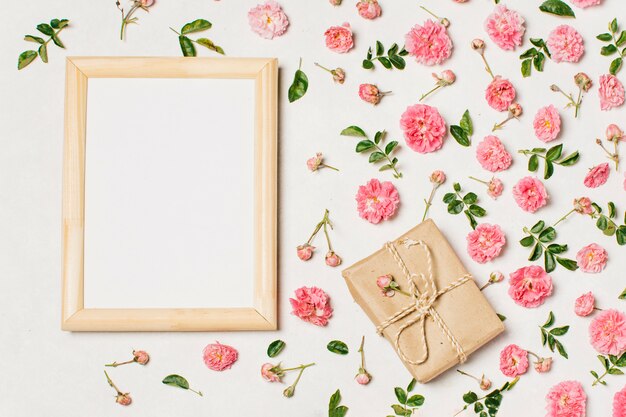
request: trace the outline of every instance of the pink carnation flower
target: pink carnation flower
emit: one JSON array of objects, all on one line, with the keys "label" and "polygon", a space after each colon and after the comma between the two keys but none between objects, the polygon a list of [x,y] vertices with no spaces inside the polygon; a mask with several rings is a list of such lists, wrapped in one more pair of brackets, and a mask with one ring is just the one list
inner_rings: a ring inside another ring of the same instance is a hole
[{"label": "pink carnation flower", "polygon": [[576,256],[578,265],[583,272],[590,273],[600,273],[605,267],[608,259],[608,255],[606,250],[598,244],[593,243],[586,246],[579,250]]},{"label": "pink carnation flower", "polygon": [[238,358],[238,351],[231,346],[221,344],[217,342],[214,344],[208,344],[203,351],[203,357],[205,365],[211,370],[222,371],[229,369]]},{"label": "pink carnation flower", "polygon": [[506,242],[505,236],[501,229],[498,225],[480,224],[471,232],[467,236],[467,249],[468,253],[473,260],[481,264],[483,264],[495,258],[500,254],[502,249]]},{"label": "pink carnation flower", "polygon": [[448,35],[446,27],[440,23],[429,19],[425,21],[423,26],[416,25],[405,35],[405,48],[410,54],[416,58],[417,62],[429,66],[441,64],[451,56],[452,47],[452,41]]},{"label": "pink carnation flower", "polygon": [[330,307],[330,301],[329,297],[322,289],[315,287],[301,287],[295,291],[296,298],[290,298],[290,302],[292,307],[292,314],[298,317],[304,321],[319,326],[326,326],[334,310]]},{"label": "pink carnation flower", "polygon": [[516,46],[522,45],[522,39],[525,31],[524,20],[517,12],[509,9],[504,5],[497,5],[493,13],[489,15],[484,23],[485,30],[493,41],[503,50],[514,50]]},{"label": "pink carnation flower", "polygon": [[345,53],[352,49],[354,45],[352,31],[349,23],[345,23],[341,26],[333,26],[326,30],[324,34],[326,46],[332,51],[339,53]]},{"label": "pink carnation flower", "polygon": [[528,212],[533,213],[547,204],[548,196],[547,192],[543,184],[539,179],[530,176],[522,178],[514,187],[513,192],[514,198],[519,207]]},{"label": "pink carnation flower", "polygon": [[515,99],[516,95],[516,91],[513,85],[509,80],[505,79],[500,76],[496,76],[487,87],[485,94],[486,99],[490,107],[500,112],[507,111]]},{"label": "pink carnation flower", "polygon": [[505,376],[513,378],[519,375],[521,375],[527,372],[529,366],[528,355],[527,351],[514,344],[510,344],[503,349],[500,354],[500,369]]},{"label": "pink carnation flower", "polygon": [[587,397],[580,382],[576,381],[564,381],[551,388],[546,397],[547,403],[547,417],[585,417],[586,413],[586,403]]},{"label": "pink carnation flower", "polygon": [[446,123],[436,108],[422,104],[416,104],[408,107],[402,115],[400,121],[400,126],[404,132],[404,135],[407,145],[413,150],[420,153],[429,153],[437,150],[441,148],[443,144],[444,138],[447,132]]},{"label": "pink carnation flower", "polygon": [[258,5],[249,10],[248,15],[249,24],[252,30],[260,36],[267,39],[272,39],[276,36],[280,36],[284,34],[289,24],[289,20],[279,4],[273,0],[269,0],[262,4]]},{"label": "pink carnation flower", "polygon": [[373,224],[378,224],[380,221],[388,219],[395,214],[400,201],[398,192],[393,184],[389,181],[381,182],[376,179],[371,179],[368,183],[359,187],[356,197],[357,204],[357,208],[360,217],[368,221]]},{"label": "pink carnation flower", "polygon": [[356,5],[358,12],[360,16],[366,19],[375,19],[381,15],[382,10],[377,0],[359,0]]},{"label": "pink carnation flower", "polygon": [[483,141],[478,144],[476,152],[477,159],[483,168],[491,172],[496,172],[505,170],[509,168],[512,162],[512,156],[506,149],[498,137],[491,135],[484,137]]},{"label": "pink carnation flower", "polygon": [[552,280],[549,274],[540,266],[532,265],[521,268],[510,274],[510,278],[509,282],[510,286],[508,292],[515,303],[524,307],[531,308],[537,307],[544,303],[545,299],[552,294],[553,289]]},{"label": "pink carnation flower", "polygon": [[611,74],[601,75],[599,82],[599,93],[601,108],[601,110],[609,110],[615,107],[621,106],[625,100],[625,91],[623,85],[618,78]]},{"label": "pink carnation flower", "polygon": [[614,309],[601,311],[590,325],[589,331],[591,344],[599,353],[620,356],[626,349],[626,316],[624,313]]},{"label": "pink carnation flower", "polygon": [[575,304],[574,308],[575,314],[581,317],[585,317],[591,314],[595,307],[595,298],[592,292],[589,292],[582,295],[575,300]]},{"label": "pink carnation flower", "polygon": [[543,142],[549,142],[556,139],[560,133],[561,125],[561,119],[557,110],[553,105],[549,105],[538,110],[533,122],[533,125],[536,137]]},{"label": "pink carnation flower", "polygon": [[589,171],[584,180],[584,185],[589,188],[596,188],[606,183],[608,179],[610,172],[609,163],[603,163],[589,170]]},{"label": "pink carnation flower", "polygon": [[626,417],[626,385],[622,390],[615,393],[613,401],[613,413],[612,417]]},{"label": "pink carnation flower", "polygon": [[555,62],[578,62],[583,54],[584,50],[583,38],[574,28],[568,25],[560,25],[551,32],[546,42],[552,58]]},{"label": "pink carnation flower", "polygon": [[602,2],[602,0],[571,0],[571,3],[581,8],[586,8],[592,6],[600,5]]}]

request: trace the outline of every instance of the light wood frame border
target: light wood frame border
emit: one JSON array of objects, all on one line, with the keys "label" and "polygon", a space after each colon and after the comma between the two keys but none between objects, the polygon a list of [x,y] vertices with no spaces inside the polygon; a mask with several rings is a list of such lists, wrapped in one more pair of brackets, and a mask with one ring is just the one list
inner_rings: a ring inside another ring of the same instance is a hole
[{"label": "light wood frame border", "polygon": [[[71,331],[220,331],[243,330],[277,330],[277,113],[278,61],[274,58],[163,58],[141,57],[68,57],[66,66],[65,131],[63,170],[63,197],[62,322],[61,329]],[[254,189],[255,269],[253,307],[247,308],[150,309],[84,309],[84,213],[85,191],[85,152],[88,78],[202,78],[255,79],[255,168]]]}]

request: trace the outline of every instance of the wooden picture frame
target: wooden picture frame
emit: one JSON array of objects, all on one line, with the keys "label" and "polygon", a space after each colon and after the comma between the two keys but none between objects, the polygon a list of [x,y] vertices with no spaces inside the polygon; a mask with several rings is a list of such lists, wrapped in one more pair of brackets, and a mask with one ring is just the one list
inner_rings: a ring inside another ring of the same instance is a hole
[{"label": "wooden picture frame", "polygon": [[[162,58],[140,57],[68,57],[67,62],[66,77],[62,215],[63,220],[62,295],[62,329],[69,331],[204,331],[277,330],[277,113],[278,61],[273,58]],[[185,308],[163,309],[159,308],[131,309],[84,308],[85,169],[88,78],[196,78],[253,79],[255,87],[254,211],[254,284],[253,308]]]}]

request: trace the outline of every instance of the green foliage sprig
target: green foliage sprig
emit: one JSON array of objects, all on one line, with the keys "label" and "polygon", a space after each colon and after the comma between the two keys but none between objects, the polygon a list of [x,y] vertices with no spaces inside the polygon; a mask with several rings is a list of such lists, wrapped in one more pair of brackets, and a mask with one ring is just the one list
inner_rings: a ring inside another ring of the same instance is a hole
[{"label": "green foliage sprig", "polygon": [[600,375],[594,371],[590,371],[591,374],[595,379],[592,384],[592,386],[596,386],[597,384],[608,385],[604,379],[608,375],[623,375],[625,372],[618,368],[626,368],[626,351],[620,356],[609,355],[607,356],[599,355],[597,356],[601,363],[604,369],[604,373]]},{"label": "green foliage sprig", "polygon": [[372,47],[369,48],[366,57],[362,63],[362,67],[366,69],[373,69],[375,65],[374,63],[377,59],[386,69],[391,69],[395,67],[396,69],[403,70],[406,65],[405,59],[402,57],[408,55],[408,51],[403,47],[401,50],[396,42],[388,49],[386,57],[384,54],[386,50],[380,41],[376,41],[375,51],[376,55],[374,57]]},{"label": "green foliage sprig", "polygon": [[578,151],[576,151],[566,156],[562,156],[563,146],[564,145],[560,144],[548,149],[544,148],[535,148],[528,150],[524,149],[517,152],[529,157],[528,170],[535,173],[538,170],[540,157],[545,161],[544,172],[544,179],[549,179],[554,173],[554,165],[565,166],[573,166],[579,161],[580,155]]},{"label": "green foliage sprig", "polygon": [[597,39],[604,42],[610,42],[609,44],[602,47],[600,51],[601,55],[606,56],[612,56],[616,54],[619,56],[613,59],[609,67],[609,71],[612,75],[616,75],[622,67],[624,57],[626,56],[626,48],[621,49],[626,43],[626,30],[619,30],[617,19],[614,19],[609,23],[608,28],[610,33],[603,33],[596,36]]},{"label": "green foliage sprig", "polygon": [[198,19],[184,25],[179,32],[170,27],[171,30],[178,35],[180,47],[184,57],[195,57],[197,54],[194,44],[200,45],[208,49],[223,55],[225,54],[223,49],[215,44],[214,42],[207,38],[199,38],[195,40],[188,37],[189,34],[203,32],[211,28],[212,24],[208,21],[204,19]]},{"label": "green foliage sprig", "polygon": [[546,13],[564,17],[571,17],[576,18],[575,14],[571,7],[566,3],[561,0],[546,0],[538,7],[541,11]]},{"label": "green foliage sprig", "polygon": [[471,406],[475,414],[479,415],[479,417],[493,417],[497,416],[503,397],[504,393],[511,390],[516,385],[519,380],[519,376],[514,379],[507,382],[501,387],[490,392],[486,396],[480,397],[475,392],[470,391],[463,395],[464,407],[455,416],[466,410]]},{"label": "green foliage sprig", "polygon": [[294,75],[294,79],[288,91],[288,98],[290,103],[300,99],[305,95],[308,89],[308,78],[306,74],[301,70],[302,62],[301,58],[298,69]]},{"label": "green foliage sprig", "polygon": [[486,210],[477,204],[478,198],[476,194],[471,192],[461,196],[461,187],[459,183],[454,183],[453,186],[454,192],[445,194],[442,201],[447,204],[447,212],[454,215],[464,212],[470,223],[472,230],[476,228],[478,224],[475,217],[481,218],[486,215]]},{"label": "green foliage sprig", "polygon": [[454,139],[461,145],[468,148],[471,144],[471,137],[473,133],[473,123],[468,110],[466,110],[463,114],[461,119],[459,125],[450,125],[450,132]]},{"label": "green foliage sprig", "polygon": [[568,354],[564,346],[557,338],[564,335],[568,332],[570,326],[566,325],[561,327],[553,327],[555,320],[554,312],[550,311],[548,318],[544,325],[540,327],[541,335],[542,346],[548,346],[551,352],[554,352],[556,349],[560,355],[567,359],[568,359]]},{"label": "green foliage sprig", "polygon": [[385,160],[387,163],[379,168],[379,171],[393,170],[393,176],[398,179],[402,177],[402,173],[399,172],[396,167],[398,162],[397,158],[391,156],[398,145],[398,141],[392,141],[387,144],[384,149],[381,147],[386,135],[386,131],[377,131],[372,142],[364,131],[364,130],[357,126],[353,125],[342,130],[340,134],[344,136],[350,136],[364,138],[356,145],[356,153],[362,153],[372,151],[369,156],[369,162],[375,164]]},{"label": "green foliage sprig", "polygon": [[344,417],[347,413],[349,408],[343,405],[339,405],[341,401],[341,394],[339,389],[330,397],[329,404],[328,417]]},{"label": "green foliage sprig", "polygon": [[602,231],[605,236],[615,236],[617,243],[621,246],[626,245],[626,211],[624,214],[623,225],[617,225],[613,219],[617,219],[617,213],[615,205],[612,201],[607,204],[608,208],[608,215],[603,214],[602,208],[596,203],[591,203],[595,210],[591,217],[596,219],[596,227]]},{"label": "green foliage sprig", "polygon": [[28,35],[24,36],[25,41],[31,42],[39,44],[38,50],[28,50],[21,53],[18,58],[17,68],[20,70],[24,68],[34,61],[39,56],[44,63],[48,63],[48,45],[51,40],[57,47],[66,48],[58,36],[61,31],[69,25],[69,20],[65,19],[52,19],[49,24],[43,23],[36,26],[36,29],[43,34],[50,37],[46,40],[38,36]]},{"label": "green foliage sprig", "polygon": [[557,263],[571,271],[575,271],[578,267],[577,262],[567,258],[560,257],[559,255],[567,251],[568,247],[565,243],[565,245],[554,243],[557,235],[555,228],[551,226],[547,227],[544,221],[540,220],[530,229],[524,227],[523,231],[528,235],[519,241],[523,247],[532,248],[528,261],[535,261],[544,256],[544,265],[546,272],[551,272],[555,270]]},{"label": "green foliage sprig", "polygon": [[528,77],[531,75],[533,66],[538,72],[543,72],[546,57],[551,58],[550,52],[544,40],[540,38],[531,38],[530,41],[533,46],[518,57],[522,60],[521,67],[521,72],[524,77]]},{"label": "green foliage sprig", "polygon": [[[396,416],[410,417],[420,407],[424,404],[425,400],[424,396],[418,394],[410,395],[410,394],[414,389],[417,381],[413,378],[408,385],[406,390],[400,387],[395,387],[394,392],[399,404],[393,404],[390,406],[393,410]],[[392,414],[386,417],[393,417]]]}]

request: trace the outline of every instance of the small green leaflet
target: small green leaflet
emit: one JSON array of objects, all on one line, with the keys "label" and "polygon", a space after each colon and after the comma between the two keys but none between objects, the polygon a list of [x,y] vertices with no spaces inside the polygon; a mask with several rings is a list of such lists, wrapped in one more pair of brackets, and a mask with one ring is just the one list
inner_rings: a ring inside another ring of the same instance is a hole
[{"label": "small green leaflet", "polygon": [[338,340],[333,340],[327,344],[327,349],[331,352],[342,355],[347,355],[349,352],[348,346],[343,342]]},{"label": "small green leaflet", "polygon": [[339,388],[336,392],[331,395],[329,402],[328,417],[343,417],[347,414],[348,408],[347,406],[340,405],[341,401],[341,394]]},{"label": "small green leaflet", "polygon": [[618,298],[624,300],[626,300],[626,287]]},{"label": "small green leaflet", "polygon": [[273,358],[280,354],[285,347],[286,345],[284,341],[280,340],[276,340],[271,343],[270,344],[267,349],[267,353],[268,357]]},{"label": "small green leaflet", "polygon": [[209,29],[213,26],[210,22],[204,19],[198,19],[186,24],[182,27],[181,32],[182,35],[204,31]]},{"label": "small green leaflet", "polygon": [[304,72],[300,69],[301,67],[302,60],[300,60],[300,65],[299,69],[295,72],[293,81],[288,91],[288,98],[290,103],[300,99],[305,95],[308,89],[308,78]]},{"label": "small green leaflet", "polygon": [[564,2],[560,0],[547,0],[538,7],[543,12],[559,16],[567,17],[571,17],[575,18],[576,17],[574,12],[569,5]]},{"label": "small green leaflet", "polygon": [[451,134],[458,143],[463,146],[468,147],[471,145],[471,136],[473,133],[473,123],[469,114],[469,110],[466,110],[463,115],[460,121],[459,125],[451,125],[450,130]]},{"label": "small green leaflet", "polygon": [[202,392],[191,389],[187,380],[183,376],[172,374],[165,377],[162,382],[163,384],[180,388],[182,389],[191,391],[195,393],[200,396],[203,396]]}]

